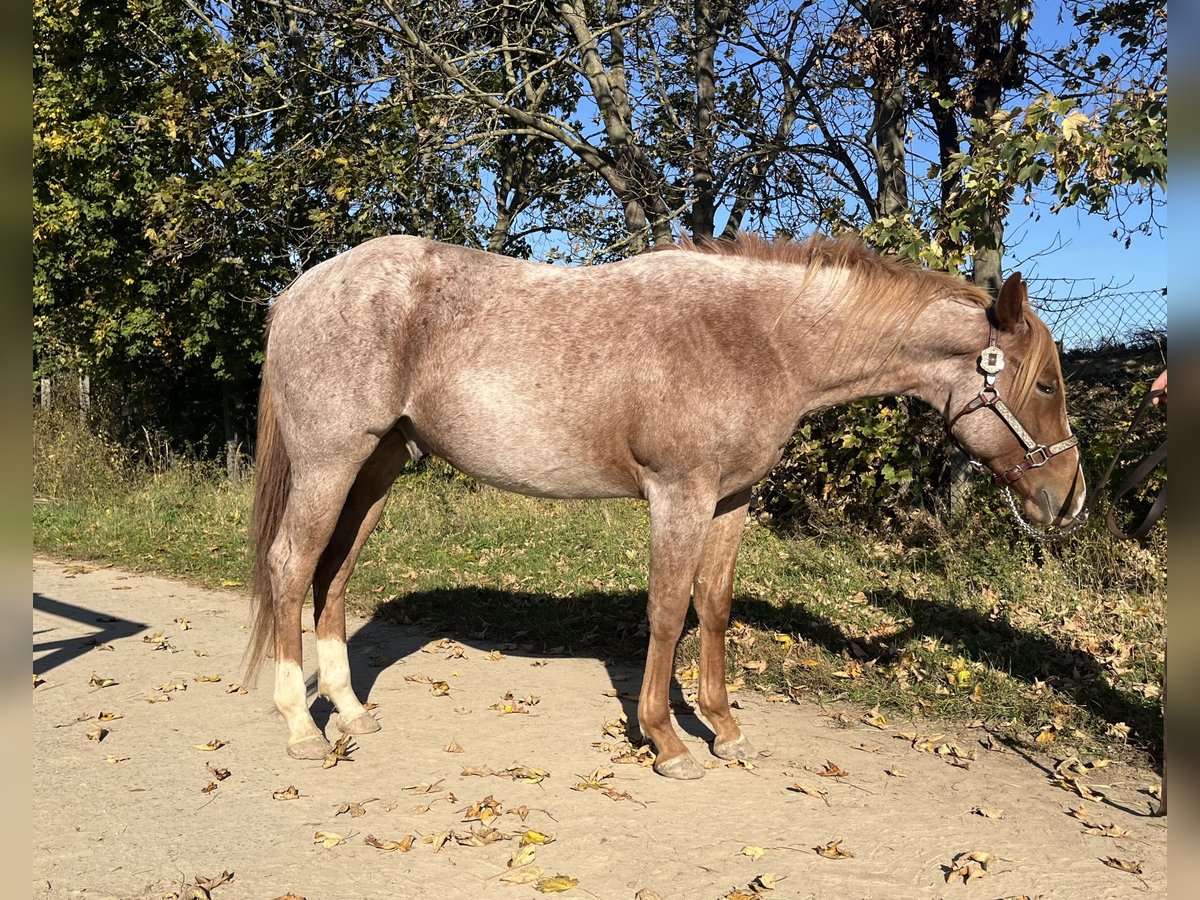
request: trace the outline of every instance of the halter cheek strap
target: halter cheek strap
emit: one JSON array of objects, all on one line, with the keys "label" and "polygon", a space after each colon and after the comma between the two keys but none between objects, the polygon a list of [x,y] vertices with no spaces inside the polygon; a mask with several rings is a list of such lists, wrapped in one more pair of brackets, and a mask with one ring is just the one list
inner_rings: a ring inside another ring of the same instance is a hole
[{"label": "halter cheek strap", "polygon": [[[1026,451],[1021,461],[1006,470],[991,473],[994,480],[999,485],[1008,486],[1016,482],[1029,470],[1043,466],[1052,458],[1079,444],[1075,434],[1048,446],[1035,441],[1000,397],[996,382],[999,372],[1003,370],[1005,363],[1003,351],[997,346],[997,331],[994,325],[989,325],[989,345],[980,353],[979,366],[984,374],[984,386],[978,395],[970,400],[946,424],[951,439],[967,456],[971,456],[953,433],[953,427],[964,416],[985,408],[994,411],[1011,431]],[[988,468],[977,459],[971,458],[971,465],[981,472],[988,472]]]}]

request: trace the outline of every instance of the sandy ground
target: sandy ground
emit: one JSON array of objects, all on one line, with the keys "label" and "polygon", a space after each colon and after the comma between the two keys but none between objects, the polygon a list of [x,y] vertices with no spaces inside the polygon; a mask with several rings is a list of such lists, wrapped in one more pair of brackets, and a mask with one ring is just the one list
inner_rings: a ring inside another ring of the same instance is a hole
[{"label": "sandy ground", "polygon": [[[737,890],[777,898],[1103,897],[1166,896],[1167,823],[1145,816],[1155,776],[1113,764],[1083,780],[1108,800],[1086,803],[1087,822],[1067,814],[1083,801],[1047,777],[1057,760],[984,749],[985,731],[967,728],[942,738],[979,757],[963,769],[901,737],[903,722],[881,730],[858,722],[863,710],[847,710],[849,725],[816,708],[738,693],[742,727],[764,754],[751,768],[729,768],[708,753],[705,725],[683,710],[677,719],[696,758],[712,767],[700,782],[671,782],[636,764],[613,764],[604,725],[632,711],[641,672],[593,658],[538,657],[507,647],[360,620],[352,622],[351,658],[357,689],[374,703],[384,730],[358,739],[349,759],[330,768],[286,757],[284,725],[272,706],[269,673],[247,693],[227,692],[239,679],[247,613],[243,597],[112,569],[36,560],[33,565],[33,671],[45,681],[33,689],[33,892],[35,897],[126,898],[188,896],[188,885],[232,871],[234,878],[212,889],[213,898],[536,897],[538,881],[511,885],[502,879],[526,829],[551,835],[521,874],[577,878],[567,896],[721,898]],[[502,805],[490,827],[510,838],[472,847],[467,811],[489,796]],[[952,858],[970,850],[993,854],[986,871],[966,881],[950,874]],[[463,773],[466,768],[500,770],[530,766],[550,773],[537,783]],[[503,714],[491,706],[508,693],[541,698],[527,713]],[[386,842],[415,836],[410,852],[378,850],[364,842],[369,835]],[[599,789],[572,790],[599,766],[612,770]],[[838,839],[852,858],[823,858],[813,849]],[[1087,825],[1113,825],[1129,833],[1117,838],[1085,833]],[[1140,864],[1141,875],[1105,865],[1108,856]],[[313,840],[317,831],[345,838],[329,848]],[[413,675],[448,684],[442,697]],[[429,653],[420,649],[440,637],[454,641]],[[306,633],[306,670],[311,674],[315,653]],[[313,710],[323,725],[331,710],[320,700]],[[827,761],[849,774],[822,777]],[[796,784],[827,792],[817,796],[787,789]],[[214,739],[226,743],[214,751],[196,749]],[[272,798],[293,785],[298,799]],[[343,804],[362,803],[361,809],[337,814]],[[121,717],[96,723],[101,710]],[[999,819],[971,812],[1004,810]],[[230,773],[218,781],[207,765]]]}]

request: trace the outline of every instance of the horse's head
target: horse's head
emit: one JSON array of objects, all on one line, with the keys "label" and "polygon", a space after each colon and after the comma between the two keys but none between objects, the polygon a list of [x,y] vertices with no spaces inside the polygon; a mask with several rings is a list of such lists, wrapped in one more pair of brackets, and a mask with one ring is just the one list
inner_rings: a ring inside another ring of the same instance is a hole
[{"label": "horse's head", "polygon": [[988,314],[991,332],[984,347],[963,366],[951,392],[948,421],[949,432],[962,448],[1019,497],[1027,517],[1041,525],[1063,526],[1073,521],[1083,510],[1086,492],[1079,451],[1068,422],[1064,385],[1056,346],[1046,326],[1028,307],[1028,291],[1018,272],[1008,278]]}]

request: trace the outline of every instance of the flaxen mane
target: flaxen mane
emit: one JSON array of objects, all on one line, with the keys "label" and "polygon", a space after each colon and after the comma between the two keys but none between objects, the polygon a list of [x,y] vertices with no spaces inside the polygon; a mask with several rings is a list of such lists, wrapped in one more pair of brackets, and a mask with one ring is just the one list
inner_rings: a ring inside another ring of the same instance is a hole
[{"label": "flaxen mane", "polygon": [[[817,233],[802,241],[785,239],[772,242],[750,234],[740,233],[733,239],[702,239],[699,243],[684,235],[678,243],[663,248],[778,264],[803,266],[808,269],[796,295],[801,296],[822,270],[846,270],[849,277],[844,289],[852,299],[848,323],[857,326],[869,321],[872,329],[848,328],[842,337],[844,351],[851,340],[855,351],[867,355],[886,340],[893,341],[891,352],[896,351],[922,311],[936,300],[951,297],[986,310],[993,302],[987,291],[955,275],[926,268],[906,258],[879,252],[854,235],[832,238]],[[1026,305],[1026,317],[1030,325],[1030,344],[1025,358],[1016,361],[1013,408],[1020,409],[1031,396],[1040,375],[1049,364],[1057,378],[1062,379],[1052,337],[1043,322]]]}]

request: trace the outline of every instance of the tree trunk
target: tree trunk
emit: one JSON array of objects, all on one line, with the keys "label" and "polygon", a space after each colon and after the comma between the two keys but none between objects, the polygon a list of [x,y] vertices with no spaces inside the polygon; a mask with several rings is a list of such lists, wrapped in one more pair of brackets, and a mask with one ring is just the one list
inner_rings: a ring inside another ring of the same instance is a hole
[{"label": "tree trunk", "polygon": [[[909,207],[906,172],[907,94],[902,70],[895,68],[876,79],[872,92],[875,105],[875,118],[873,128],[873,148],[877,168],[876,218],[893,217],[903,214]],[[867,19],[872,29],[884,29],[894,25],[892,13],[894,5],[883,0],[872,0],[867,9]]]},{"label": "tree trunk", "polygon": [[694,195],[691,216],[692,238],[710,238],[714,231],[716,186],[713,169],[713,157],[715,145],[714,123],[716,107],[715,62],[716,49],[730,12],[728,4],[723,3],[714,12],[712,0],[696,0],[694,5],[695,33],[694,62],[696,82],[696,114],[692,153],[693,185]]}]

